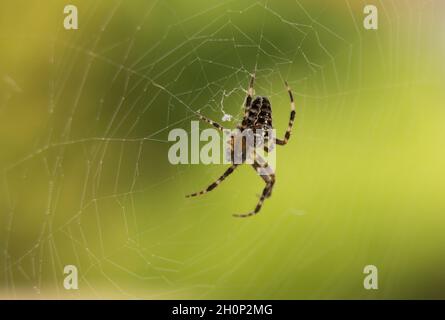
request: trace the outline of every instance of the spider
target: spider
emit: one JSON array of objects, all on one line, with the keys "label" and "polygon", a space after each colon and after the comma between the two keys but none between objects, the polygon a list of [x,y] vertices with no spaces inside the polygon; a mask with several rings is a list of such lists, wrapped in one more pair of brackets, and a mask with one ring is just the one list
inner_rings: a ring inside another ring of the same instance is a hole
[{"label": "spider", "polygon": [[[272,137],[267,133],[273,129],[272,122],[272,111],[271,104],[268,98],[259,96],[253,100],[254,86],[255,75],[252,75],[250,80],[245,103],[245,112],[241,123],[236,126],[240,133],[250,128],[254,133],[260,131],[262,134],[264,143],[254,145],[251,149],[243,147],[241,152],[241,164],[245,162],[246,158],[248,157],[247,153],[259,147],[263,147],[264,151],[269,152],[270,149],[267,143],[269,138],[273,139],[272,144],[282,145],[286,145],[290,138],[295,116],[295,105],[292,92],[287,83],[285,83],[290,99],[291,109],[288,127],[283,140]],[[235,217],[249,217],[255,215],[261,210],[264,200],[270,197],[276,180],[274,171],[262,157],[256,155],[251,165],[260,175],[266,184],[263,190],[259,200],[254,210],[245,214],[234,214]],[[205,189],[201,191],[187,195],[185,197],[192,197],[204,194],[213,190],[232,173],[240,164],[233,162],[234,156],[231,161],[232,165],[214,182]],[[221,125],[199,114],[200,119],[221,131],[226,130]],[[232,138],[232,156],[233,154],[233,136]]]}]

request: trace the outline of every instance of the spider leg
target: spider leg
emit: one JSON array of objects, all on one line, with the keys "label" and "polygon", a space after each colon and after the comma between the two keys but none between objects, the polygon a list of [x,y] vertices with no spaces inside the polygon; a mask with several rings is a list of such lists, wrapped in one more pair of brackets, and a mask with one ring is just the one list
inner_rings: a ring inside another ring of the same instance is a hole
[{"label": "spider leg", "polygon": [[[272,179],[274,184],[275,182],[275,173],[273,169],[269,165],[263,157],[262,157],[258,154],[255,155],[255,156],[257,160],[251,165],[258,174],[264,180],[266,184]],[[266,198],[270,197],[272,193],[272,188],[271,188]]]},{"label": "spider leg", "polygon": [[215,122],[204,116],[199,113],[197,113],[199,116],[200,120],[201,120],[213,126],[217,129],[221,131],[225,130],[225,128],[216,122]]},{"label": "spider leg", "polygon": [[201,191],[187,195],[185,196],[188,197],[192,197],[204,194],[212,190],[218,186],[223,180],[232,173],[239,164],[234,164],[228,168],[223,174],[223,175],[219,177],[216,181],[211,184],[205,189]]},{"label": "spider leg", "polygon": [[[255,74],[252,74],[251,77],[249,84],[248,93],[248,97],[252,98],[253,94],[253,90],[255,77]],[[248,106],[247,101],[246,99],[246,106]]]},{"label": "spider leg", "polygon": [[272,140],[272,144],[269,144],[270,140],[267,138],[266,140],[265,138],[263,149],[266,153],[268,153],[273,150],[274,147],[274,143],[275,145],[277,139],[273,138]]},{"label": "spider leg", "polygon": [[254,88],[255,74],[252,74],[249,84],[249,89],[248,87],[247,95],[245,103],[245,110],[243,120],[241,124],[242,129],[243,128],[246,128],[247,123],[247,119],[251,105],[254,91]]},{"label": "spider leg", "polygon": [[266,197],[267,198],[268,198],[272,195],[272,191],[273,186],[275,183],[275,173],[273,170],[266,161],[261,156],[257,154],[256,157],[257,161],[252,166],[259,175],[264,181],[266,184],[273,180],[272,187],[272,188],[270,188],[269,192]]},{"label": "spider leg", "polygon": [[290,88],[287,83],[288,82],[285,82],[286,88],[287,86],[287,91],[288,91],[291,103],[291,109],[290,118],[287,130],[285,134],[285,136],[283,140],[279,139],[275,139],[275,143],[279,145],[286,145],[288,142],[289,138],[290,138],[293,125],[296,111],[295,110],[295,105],[292,92]]},{"label": "spider leg", "polygon": [[247,217],[252,216],[256,214],[261,210],[264,200],[270,196],[272,192],[273,187],[275,183],[275,175],[273,172],[272,168],[268,166],[267,162],[264,162],[264,164],[259,163],[256,160],[252,166],[259,174],[263,170],[267,170],[267,174],[260,174],[262,178],[266,183],[266,186],[265,186],[258,202],[254,210],[248,213],[244,214],[235,214],[232,216],[239,217]]}]

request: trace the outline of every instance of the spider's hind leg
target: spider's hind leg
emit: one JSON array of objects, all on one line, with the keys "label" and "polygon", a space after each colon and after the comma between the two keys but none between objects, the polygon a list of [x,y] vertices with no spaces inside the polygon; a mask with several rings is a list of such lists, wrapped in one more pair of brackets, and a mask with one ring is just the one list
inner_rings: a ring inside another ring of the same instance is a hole
[{"label": "spider's hind leg", "polygon": [[[271,197],[273,187],[275,183],[275,175],[271,167],[269,167],[267,163],[261,164],[255,161],[252,167],[261,175],[262,179],[266,182],[266,186],[265,186],[258,202],[254,210],[248,213],[244,214],[234,214],[235,217],[248,217],[252,216],[256,214],[261,210],[263,203],[265,199]],[[265,170],[262,172],[260,171]]]},{"label": "spider's hind leg", "polygon": [[[272,194],[273,187],[275,182],[275,174],[272,168],[272,166],[271,168],[267,162],[265,162],[262,158],[258,158],[264,163],[255,162],[251,165],[255,170],[265,182],[267,187],[270,183],[270,187],[266,190],[268,191],[265,196],[265,198],[269,198]],[[266,187],[263,191],[264,194],[264,191]]]},{"label": "spider's hind leg", "polygon": [[[269,182],[271,178],[268,176],[260,175],[263,180],[264,180],[266,184],[269,183]],[[270,188],[269,192],[266,196],[266,198],[267,198],[271,197],[272,193],[272,188]],[[260,198],[262,196],[258,194],[257,194]]]},{"label": "spider's hind leg", "polygon": [[223,175],[219,177],[216,181],[211,184],[205,189],[201,191],[187,195],[185,196],[188,197],[192,197],[204,194],[212,190],[218,186],[223,180],[232,173],[238,165],[239,164],[234,164],[228,168],[223,174]]}]

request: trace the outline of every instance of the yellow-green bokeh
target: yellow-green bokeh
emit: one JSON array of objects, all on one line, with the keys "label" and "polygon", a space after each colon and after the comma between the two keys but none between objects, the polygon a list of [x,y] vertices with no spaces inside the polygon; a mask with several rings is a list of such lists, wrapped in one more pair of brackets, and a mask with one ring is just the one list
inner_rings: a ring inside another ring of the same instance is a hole
[{"label": "yellow-green bokeh", "polygon": [[[445,243],[445,165],[444,52],[445,26],[439,14],[445,8],[440,1],[174,1],[72,1],[79,8],[79,30],[63,30],[63,1],[21,1],[0,4],[0,166],[2,170],[0,196],[0,298],[230,298],[234,299],[395,298],[445,298],[443,247]],[[186,199],[184,195],[202,189],[224,172],[225,165],[171,165],[167,159],[169,129],[190,127],[194,109],[219,122],[224,111],[235,116],[235,121],[223,123],[233,128],[240,119],[249,73],[257,69],[256,93],[271,98],[275,125],[279,135],[284,134],[289,114],[289,101],[282,81],[288,80],[296,97],[297,116],[290,144],[277,150],[277,185],[258,216],[248,219],[233,219],[232,214],[252,210],[264,183],[249,166],[244,166],[212,192],[200,198]],[[67,292],[63,287],[63,267],[71,263],[79,267],[80,290]],[[379,291],[363,290],[363,266],[373,264],[379,268]],[[363,29],[363,6],[374,3],[379,11],[379,30]]]}]

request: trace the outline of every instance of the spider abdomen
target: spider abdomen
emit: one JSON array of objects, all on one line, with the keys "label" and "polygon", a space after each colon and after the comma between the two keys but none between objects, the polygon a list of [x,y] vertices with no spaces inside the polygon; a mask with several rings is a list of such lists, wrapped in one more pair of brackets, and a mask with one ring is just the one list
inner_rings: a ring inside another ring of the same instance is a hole
[{"label": "spider abdomen", "polygon": [[242,126],[247,129],[261,129],[265,131],[272,129],[272,111],[270,102],[267,97],[256,97],[252,102],[243,121]]}]

